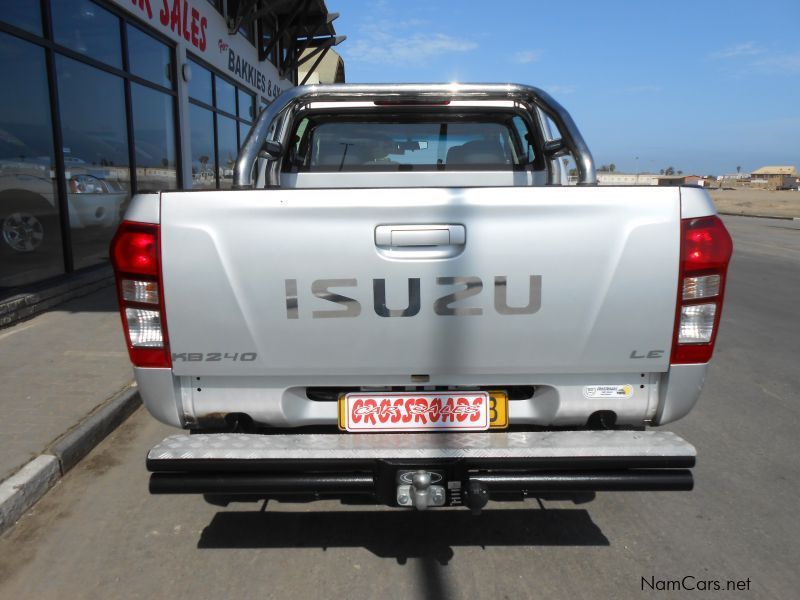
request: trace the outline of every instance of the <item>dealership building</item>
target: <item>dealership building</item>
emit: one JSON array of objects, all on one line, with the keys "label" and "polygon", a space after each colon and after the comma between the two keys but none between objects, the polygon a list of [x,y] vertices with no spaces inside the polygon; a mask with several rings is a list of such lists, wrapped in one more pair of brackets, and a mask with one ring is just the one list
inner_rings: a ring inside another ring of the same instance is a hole
[{"label": "dealership building", "polygon": [[107,264],[108,243],[133,193],[163,189],[223,189],[231,187],[235,157],[257,115],[284,89],[306,82],[344,82],[344,65],[332,48],[345,38],[334,31],[335,13],[330,13],[322,0],[0,0],[0,223],[0,300],[32,284]]}]

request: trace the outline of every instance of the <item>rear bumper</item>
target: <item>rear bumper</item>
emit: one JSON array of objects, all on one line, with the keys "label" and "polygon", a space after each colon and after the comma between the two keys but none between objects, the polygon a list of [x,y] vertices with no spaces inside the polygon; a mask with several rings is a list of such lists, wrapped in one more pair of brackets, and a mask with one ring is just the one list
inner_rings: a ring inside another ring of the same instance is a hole
[{"label": "rear bumper", "polygon": [[[530,425],[541,427],[585,426],[591,415],[598,411],[614,412],[617,425],[638,426],[649,423],[662,425],[683,417],[694,406],[702,387],[707,365],[671,365],[669,373],[607,373],[603,374],[497,375],[433,375],[429,385],[479,389],[489,386],[499,389],[515,386],[532,386],[535,391],[531,398],[510,399],[508,408],[510,421],[513,425]],[[150,413],[161,422],[177,427],[203,430],[218,427],[225,415],[232,412],[246,414],[259,426],[284,428],[322,425],[335,427],[338,421],[338,407],[335,401],[312,400],[307,393],[308,388],[366,389],[371,387],[406,386],[408,377],[366,376],[202,376],[202,386],[198,377],[175,375],[170,368],[139,368],[134,370],[144,404]],[[634,395],[624,398],[586,398],[585,386],[630,384]]]},{"label": "rear bumper", "polygon": [[243,499],[294,497],[309,499],[358,497],[394,506],[398,471],[423,469],[441,474],[447,488],[447,505],[460,505],[464,500],[462,492],[478,485],[487,491],[490,499],[509,499],[557,492],[636,491],[676,491],[693,489],[690,467],[694,467],[696,452],[693,446],[673,433],[658,431],[547,431],[527,432],[372,434],[310,434],[286,435],[226,434],[177,435],[168,437],[149,452],[146,465],[151,472],[150,491],[156,494],[186,493],[233,496]]}]

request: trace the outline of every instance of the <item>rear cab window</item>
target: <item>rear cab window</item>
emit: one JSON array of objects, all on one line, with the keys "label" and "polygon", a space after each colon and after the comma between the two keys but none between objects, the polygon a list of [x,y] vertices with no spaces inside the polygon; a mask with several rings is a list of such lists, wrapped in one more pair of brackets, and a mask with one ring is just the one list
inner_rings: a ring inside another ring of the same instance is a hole
[{"label": "rear cab window", "polygon": [[283,172],[360,172],[482,170],[498,171],[544,169],[544,163],[535,147],[535,137],[521,117],[515,113],[431,114],[418,113],[377,115],[374,111],[368,113],[330,114],[313,114],[303,118],[295,125],[288,158],[283,164]]}]

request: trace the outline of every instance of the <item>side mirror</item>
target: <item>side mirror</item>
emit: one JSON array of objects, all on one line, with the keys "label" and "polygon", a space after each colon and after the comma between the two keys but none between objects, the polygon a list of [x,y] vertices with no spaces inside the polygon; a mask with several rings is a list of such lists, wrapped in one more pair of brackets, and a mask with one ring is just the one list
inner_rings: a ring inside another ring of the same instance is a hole
[{"label": "side mirror", "polygon": [[278,160],[282,156],[283,150],[282,144],[279,141],[272,140],[265,141],[261,151],[259,153],[259,157],[268,160]]}]

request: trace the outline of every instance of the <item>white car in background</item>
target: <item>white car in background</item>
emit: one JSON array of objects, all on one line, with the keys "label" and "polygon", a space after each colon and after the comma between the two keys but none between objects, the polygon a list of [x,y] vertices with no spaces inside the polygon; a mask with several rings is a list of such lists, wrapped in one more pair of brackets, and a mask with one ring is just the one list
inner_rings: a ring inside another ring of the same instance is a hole
[{"label": "white car in background", "polygon": [[[33,252],[59,236],[47,235],[59,228],[57,192],[54,169],[50,157],[0,159],[0,249],[17,253],[22,252]],[[127,177],[128,168],[120,169],[112,167],[95,167],[78,158],[68,156],[65,160],[69,222],[72,229],[79,229],[90,227],[114,227],[119,221],[122,208],[128,197],[128,184],[121,177]]]}]

